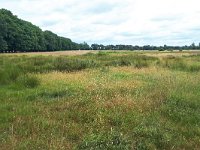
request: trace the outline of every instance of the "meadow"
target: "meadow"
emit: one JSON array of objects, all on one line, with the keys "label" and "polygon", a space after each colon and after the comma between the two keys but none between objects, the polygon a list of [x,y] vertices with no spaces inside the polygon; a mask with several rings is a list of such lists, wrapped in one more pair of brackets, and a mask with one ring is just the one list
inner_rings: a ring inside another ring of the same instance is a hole
[{"label": "meadow", "polygon": [[22,150],[26,149],[43,150],[47,149],[54,150],[68,149],[87,150],[105,149],[112,150],[126,150],[133,149],[137,150],[160,149],[200,149],[200,52],[142,52],[122,51],[118,52],[112,51],[102,51],[98,52],[91,52],[80,55],[59,55],[27,54],[0,54],[0,149],[5,150],[17,149]]}]

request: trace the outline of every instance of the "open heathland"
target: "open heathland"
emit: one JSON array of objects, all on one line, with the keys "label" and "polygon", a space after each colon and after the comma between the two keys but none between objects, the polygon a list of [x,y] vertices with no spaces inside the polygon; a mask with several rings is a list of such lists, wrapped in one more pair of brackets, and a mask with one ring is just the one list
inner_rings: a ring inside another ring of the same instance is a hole
[{"label": "open heathland", "polygon": [[0,149],[6,150],[13,149],[53,149],[111,149],[115,150],[130,149],[136,149],[140,150],[149,149],[200,149],[200,56],[198,52],[172,52],[168,53],[160,52],[136,52],[126,51],[114,52],[110,51],[104,52],[85,52],[81,55],[74,55],[50,54],[46,55],[40,54],[4,54],[0,55]]}]

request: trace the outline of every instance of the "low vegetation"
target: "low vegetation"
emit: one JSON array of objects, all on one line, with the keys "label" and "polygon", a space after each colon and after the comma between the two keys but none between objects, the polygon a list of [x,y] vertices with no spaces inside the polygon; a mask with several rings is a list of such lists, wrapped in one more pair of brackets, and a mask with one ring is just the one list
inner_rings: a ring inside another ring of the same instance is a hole
[{"label": "low vegetation", "polygon": [[0,145],[1,149],[77,149],[136,149],[140,150],[149,149],[200,149],[200,87],[200,56],[178,56],[154,57],[147,54],[134,52],[100,52],[95,54],[91,53],[79,56],[46,56],[16,55],[0,55]]}]

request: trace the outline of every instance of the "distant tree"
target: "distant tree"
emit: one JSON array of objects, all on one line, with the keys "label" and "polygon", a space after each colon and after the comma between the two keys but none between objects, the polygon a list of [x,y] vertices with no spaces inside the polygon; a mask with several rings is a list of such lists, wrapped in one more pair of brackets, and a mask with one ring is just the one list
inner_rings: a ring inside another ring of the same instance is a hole
[{"label": "distant tree", "polygon": [[[74,49],[78,49],[78,44],[74,42],[67,38],[57,36],[57,35],[50,31],[44,31],[44,32],[38,27],[29,22],[20,19],[16,16],[15,16],[9,11],[5,9],[0,9],[0,50],[3,51],[5,50],[10,51],[48,51],[61,50],[61,49],[65,50]],[[86,49],[86,45],[84,45],[85,47]]]},{"label": "distant tree", "polygon": [[79,44],[80,49],[83,50],[89,50],[90,48],[90,47],[86,42],[82,42],[84,43]]},{"label": "distant tree", "polygon": [[8,48],[7,42],[4,40],[2,36],[0,36],[0,52],[3,52],[7,50]]},{"label": "distant tree", "polygon": [[190,46],[191,49],[195,49],[196,48],[195,43],[192,43]]},{"label": "distant tree", "polygon": [[92,44],[91,46],[92,50],[98,50],[99,49],[99,45],[97,44]]}]

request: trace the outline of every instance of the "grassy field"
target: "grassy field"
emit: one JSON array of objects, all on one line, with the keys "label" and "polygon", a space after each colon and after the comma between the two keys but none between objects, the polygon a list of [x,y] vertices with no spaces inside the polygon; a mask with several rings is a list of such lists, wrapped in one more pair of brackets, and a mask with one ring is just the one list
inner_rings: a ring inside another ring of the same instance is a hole
[{"label": "grassy field", "polygon": [[81,55],[62,55],[62,53],[55,55],[51,54],[46,55],[4,54],[0,55],[0,149],[4,150],[17,149],[33,149],[40,150],[49,149],[53,150],[64,149],[93,149],[125,150],[134,149],[138,150],[157,149],[200,149],[200,53],[196,52],[172,52],[168,53],[150,52],[130,52],[126,51],[116,52],[95,52],[90,53],[86,52]]}]

